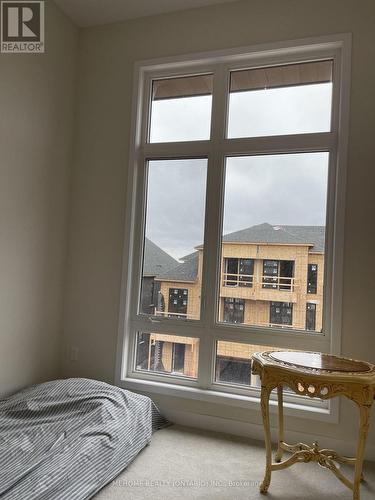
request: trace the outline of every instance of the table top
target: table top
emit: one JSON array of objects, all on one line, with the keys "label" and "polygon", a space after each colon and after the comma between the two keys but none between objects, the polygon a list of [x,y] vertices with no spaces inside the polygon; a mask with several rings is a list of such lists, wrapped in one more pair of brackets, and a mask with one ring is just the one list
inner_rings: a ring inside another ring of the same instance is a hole
[{"label": "table top", "polygon": [[371,365],[362,361],[358,361],[346,358],[342,358],[335,356],[322,353],[318,353],[297,351],[296,352],[290,351],[279,351],[270,353],[270,357],[275,360],[288,364],[302,367],[303,368],[310,368],[327,371],[346,372],[367,372],[371,371]]},{"label": "table top", "polygon": [[288,373],[294,373],[300,375],[318,377],[322,377],[327,380],[336,381],[343,381],[357,383],[368,384],[375,387],[375,365],[370,363],[317,352],[289,351],[275,350],[255,353],[252,358],[253,360],[253,368],[257,369],[254,363],[266,369],[277,370]]}]

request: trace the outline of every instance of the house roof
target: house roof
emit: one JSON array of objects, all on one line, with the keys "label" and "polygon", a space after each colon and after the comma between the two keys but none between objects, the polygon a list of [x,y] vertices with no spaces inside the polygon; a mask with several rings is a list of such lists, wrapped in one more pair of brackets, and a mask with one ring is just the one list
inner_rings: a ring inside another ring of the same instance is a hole
[{"label": "house roof", "polygon": [[165,273],[169,270],[177,266],[178,262],[167,253],[149,239],[145,237],[144,257],[144,261],[143,276],[156,276],[160,274]]},{"label": "house roof", "polygon": [[312,247],[310,251],[319,252],[324,252],[324,246],[325,226],[303,226],[281,225],[272,225],[268,223],[264,223],[224,235],[223,242],[244,243],[286,244],[308,245]]},{"label": "house roof", "polygon": [[[273,225],[264,223],[224,235],[223,240],[226,243],[244,243],[306,245],[311,246],[310,251],[315,252],[323,253],[325,244],[325,226],[303,226],[281,225]],[[165,272],[158,274],[156,279],[168,281],[195,281],[198,271],[198,252],[194,252],[181,259],[183,262]]]},{"label": "house roof", "polygon": [[183,258],[184,261],[168,271],[157,276],[157,279],[161,279],[167,281],[195,281],[198,273],[198,251]]}]

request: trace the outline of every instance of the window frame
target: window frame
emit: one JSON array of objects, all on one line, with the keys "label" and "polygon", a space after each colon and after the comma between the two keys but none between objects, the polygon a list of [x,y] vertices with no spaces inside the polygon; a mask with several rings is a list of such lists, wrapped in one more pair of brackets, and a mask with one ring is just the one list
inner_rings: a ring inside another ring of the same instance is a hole
[{"label": "window frame", "polygon": [[[351,34],[339,34],[228,50],[166,58],[136,63],[134,75],[134,90],[125,230],[115,382],[128,388],[141,387],[185,396],[192,391],[205,395],[207,400],[217,397],[222,401],[232,402],[244,395],[249,404],[258,401],[259,389],[234,390],[232,386],[226,389],[216,384],[214,359],[216,341],[223,340],[262,345],[273,345],[280,348],[289,347],[340,354],[341,336],[342,281],[344,218],[350,79]],[[323,325],[324,333],[316,335],[308,332],[248,325],[244,327],[219,322],[217,302],[220,284],[221,241],[225,158],[229,156],[312,152],[329,151],[329,167],[324,278],[325,293]],[[158,318],[138,313],[137,308],[140,295],[145,216],[146,159],[208,158],[204,248],[201,300],[201,316],[199,320]],[[333,58],[333,81],[331,131],[305,134],[226,139],[229,79],[231,70]],[[211,140],[164,143],[147,143],[151,104],[150,93],[152,79],[203,74],[213,73]],[[137,372],[134,368],[136,332],[153,332],[200,338],[199,349],[198,379],[194,381],[168,376],[167,382],[164,376]],[[309,399],[307,408],[318,407],[320,411],[328,407]],[[337,407],[331,403],[328,413],[337,415]],[[287,396],[292,405],[295,398]],[[211,294],[207,293],[209,287],[214,289]]]}]

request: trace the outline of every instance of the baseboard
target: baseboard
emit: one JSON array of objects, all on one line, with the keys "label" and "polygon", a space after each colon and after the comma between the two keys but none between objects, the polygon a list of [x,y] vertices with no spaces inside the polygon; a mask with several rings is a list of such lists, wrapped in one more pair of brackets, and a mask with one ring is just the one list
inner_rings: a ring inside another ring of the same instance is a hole
[{"label": "baseboard", "polygon": [[[172,410],[163,408],[163,414],[172,422],[184,426],[250,438],[263,442],[264,438],[263,427],[257,424],[239,421],[189,412]],[[316,434],[302,433],[287,430],[288,440],[292,442],[305,442],[308,444],[317,441],[324,443],[324,447],[333,449],[346,456],[352,456],[353,452],[356,448],[356,442],[346,442],[326,436],[317,436]],[[366,460],[375,461],[375,447],[373,443],[368,442],[366,448]],[[271,428],[272,439],[274,443],[277,443],[277,428]]]}]

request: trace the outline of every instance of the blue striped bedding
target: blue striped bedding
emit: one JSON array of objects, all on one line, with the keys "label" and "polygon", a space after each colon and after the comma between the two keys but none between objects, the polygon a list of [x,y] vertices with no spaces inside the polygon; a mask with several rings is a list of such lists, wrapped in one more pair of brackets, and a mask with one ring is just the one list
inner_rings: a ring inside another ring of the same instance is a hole
[{"label": "blue striped bedding", "polygon": [[152,432],[166,423],[151,400],[147,397],[124,390],[99,381],[79,378],[53,381],[33,386],[0,401],[0,498],[6,500],[78,500],[90,498],[122,471],[150,441]]}]

